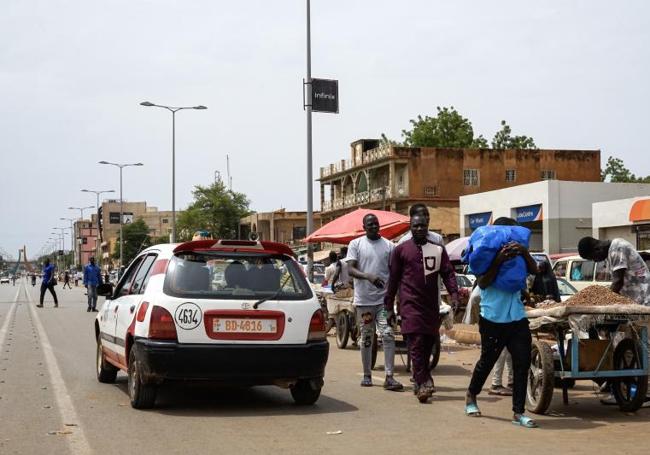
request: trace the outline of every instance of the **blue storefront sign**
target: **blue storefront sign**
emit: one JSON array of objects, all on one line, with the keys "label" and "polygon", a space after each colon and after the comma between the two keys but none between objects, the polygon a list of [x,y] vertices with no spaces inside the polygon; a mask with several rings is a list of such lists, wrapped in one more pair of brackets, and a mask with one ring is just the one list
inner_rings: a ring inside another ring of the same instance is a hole
[{"label": "blue storefront sign", "polygon": [[526,222],[539,221],[543,219],[542,214],[542,205],[540,204],[528,206],[515,208],[515,218],[518,223]]},{"label": "blue storefront sign", "polygon": [[491,222],[492,212],[485,212],[481,213],[472,214],[468,215],[469,225],[470,229],[475,229],[481,226],[487,225]]}]

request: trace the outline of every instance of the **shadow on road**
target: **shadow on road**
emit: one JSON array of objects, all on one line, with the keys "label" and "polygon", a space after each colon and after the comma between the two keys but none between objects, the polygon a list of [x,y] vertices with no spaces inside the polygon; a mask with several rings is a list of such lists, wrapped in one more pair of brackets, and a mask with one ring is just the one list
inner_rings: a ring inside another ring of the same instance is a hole
[{"label": "shadow on road", "polygon": [[[170,383],[164,385],[159,389],[155,408],[151,411],[163,414],[177,416],[225,417],[232,416],[265,416],[288,415],[309,415],[351,412],[358,411],[357,407],[343,401],[322,394],[316,404],[312,406],[299,406],[295,405],[288,389],[283,389],[273,386],[264,386],[240,388],[223,387],[207,384],[194,383],[180,384]],[[118,378],[116,385],[124,394],[128,396],[126,378]]]}]

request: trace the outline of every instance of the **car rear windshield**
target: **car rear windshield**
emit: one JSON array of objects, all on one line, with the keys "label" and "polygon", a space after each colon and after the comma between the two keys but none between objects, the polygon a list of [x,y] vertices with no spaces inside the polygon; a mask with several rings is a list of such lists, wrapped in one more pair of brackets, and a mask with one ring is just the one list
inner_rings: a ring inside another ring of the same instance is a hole
[{"label": "car rear windshield", "polygon": [[297,263],[288,256],[267,254],[208,252],[182,252],[177,254],[170,260],[165,279],[164,290],[166,294],[179,297],[225,299],[258,299],[272,297],[277,293],[277,300],[304,300],[312,297],[312,291]]}]

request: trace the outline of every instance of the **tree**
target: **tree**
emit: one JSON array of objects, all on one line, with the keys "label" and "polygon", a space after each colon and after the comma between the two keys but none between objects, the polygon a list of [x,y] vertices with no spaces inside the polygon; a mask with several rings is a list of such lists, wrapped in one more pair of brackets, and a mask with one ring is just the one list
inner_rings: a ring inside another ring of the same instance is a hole
[{"label": "tree", "polygon": [[409,120],[412,126],[412,130],[402,130],[402,135],[405,146],[418,147],[461,148],[487,148],[487,142],[482,136],[474,137],[474,132],[471,122],[458,113],[452,105],[451,107],[437,107],[437,115],[433,117],[418,115],[417,119]]},{"label": "tree", "polygon": [[178,216],[177,225],[177,238],[182,241],[191,240],[193,234],[198,230],[208,230],[214,238],[232,239],[238,237],[238,228],[240,219],[250,214],[249,206],[250,202],[244,194],[228,190],[220,179],[208,186],[197,185],[192,193],[195,200]]},{"label": "tree", "polygon": [[501,120],[501,130],[496,133],[492,141],[492,149],[535,149],[537,148],[532,137],[524,136],[511,136],[512,130],[505,120]]},{"label": "tree", "polygon": [[[134,222],[123,226],[124,247],[123,264],[127,265],[136,257],[138,253],[152,244],[148,226],[142,218],[139,218]],[[120,238],[118,234],[115,250],[112,256],[116,259],[119,259],[120,255]]]},{"label": "tree", "polygon": [[623,160],[609,156],[605,168],[605,169],[601,171],[601,181],[608,181],[616,183],[650,183],[650,176],[642,177],[638,177],[625,167]]}]

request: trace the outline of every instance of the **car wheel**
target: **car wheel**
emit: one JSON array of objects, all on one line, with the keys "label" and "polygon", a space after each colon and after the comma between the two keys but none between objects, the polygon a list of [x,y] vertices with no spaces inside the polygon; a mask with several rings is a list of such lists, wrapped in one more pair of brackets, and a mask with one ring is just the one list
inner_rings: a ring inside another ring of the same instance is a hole
[{"label": "car wheel", "polygon": [[532,345],[531,354],[531,364],[528,373],[527,384],[526,407],[530,412],[538,414],[544,414],[550,405],[553,396],[554,376],[554,370],[553,353],[550,346],[543,341],[535,340]]},{"label": "car wheel", "polygon": [[100,337],[97,342],[96,364],[96,368],[97,378],[99,382],[104,383],[114,383],[118,372],[118,368],[117,368],[106,361],[103,353],[103,349],[101,339]]},{"label": "car wheel", "polygon": [[154,406],[157,390],[155,385],[143,383],[142,378],[140,373],[141,369],[140,363],[141,361],[135,353],[135,349],[131,349],[129,354],[128,375],[128,390],[131,406],[137,409],[146,409]]},{"label": "car wheel", "polygon": [[[290,388],[290,391],[295,403],[302,406],[314,404],[318,399],[320,395],[322,387],[321,385],[315,384],[315,381],[303,379],[298,381],[295,385]],[[322,385],[322,379],[318,382]]]}]

